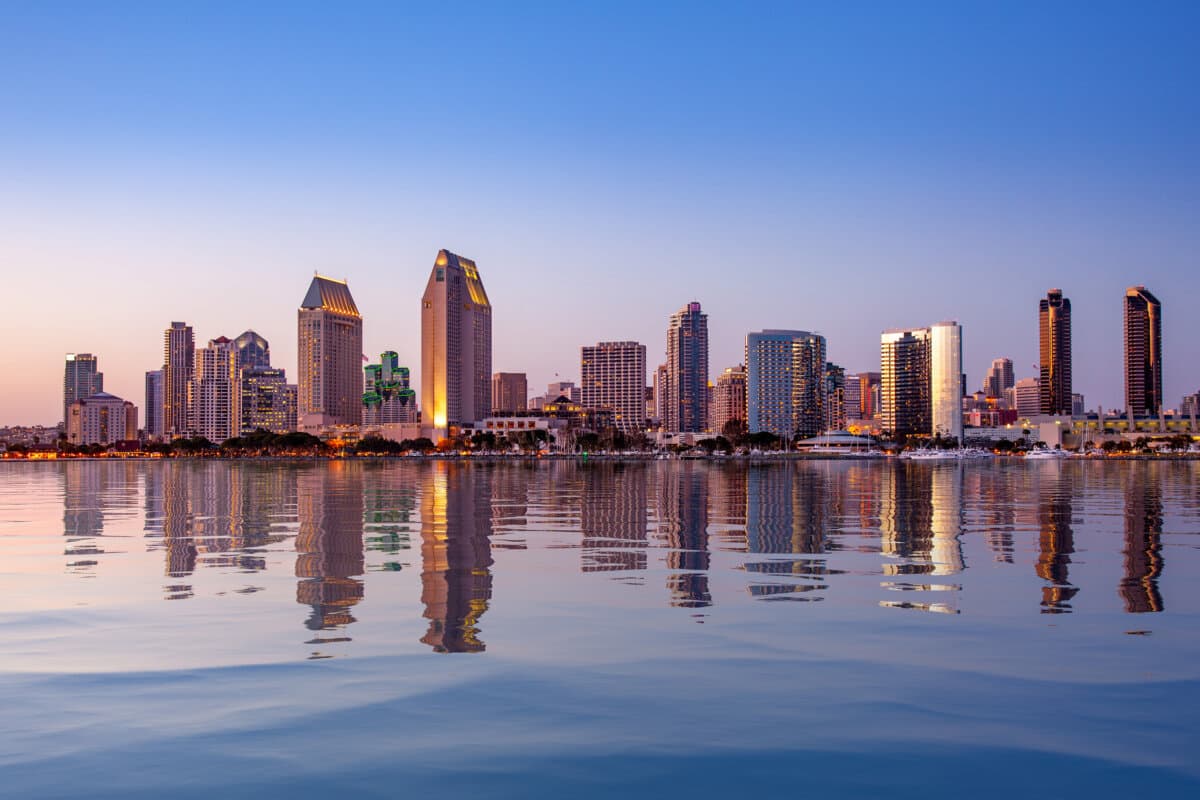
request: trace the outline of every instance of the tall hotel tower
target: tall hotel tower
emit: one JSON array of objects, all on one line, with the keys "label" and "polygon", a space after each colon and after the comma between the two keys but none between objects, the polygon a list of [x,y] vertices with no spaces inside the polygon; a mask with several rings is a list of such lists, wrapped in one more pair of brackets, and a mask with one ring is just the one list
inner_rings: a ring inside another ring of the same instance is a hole
[{"label": "tall hotel tower", "polygon": [[964,389],[962,375],[962,328],[956,321],[934,323],[930,329],[930,389],[932,434],[961,441],[963,431],[962,398]]},{"label": "tall hotel tower", "polygon": [[594,346],[581,347],[581,402],[584,407],[594,409],[612,409],[615,426],[624,433],[641,430],[645,424],[646,346],[632,341],[601,342]]},{"label": "tall hotel tower", "polygon": [[747,409],[747,428],[750,433],[769,432],[781,437],[808,437],[817,435],[823,430],[825,418],[825,388],[826,341],[823,336],[805,331],[769,329],[748,334],[746,339]]},{"label": "tall hotel tower", "polygon": [[475,263],[443,249],[438,254],[422,298],[421,410],[423,428],[431,428],[440,436],[449,427],[474,423],[490,415],[492,408],[492,308]]},{"label": "tall hotel tower", "polygon": [[667,335],[667,400],[663,422],[665,430],[672,432],[703,432],[708,422],[708,363],[709,359],[707,317],[702,311],[700,302],[691,302],[670,317]]},{"label": "tall hotel tower", "polygon": [[82,353],[80,354],[67,354],[65,362],[63,393],[63,419],[64,429],[70,417],[70,406],[80,400],[84,400],[103,391],[103,374],[98,371],[98,359],[92,354]]},{"label": "tall hotel tower", "polygon": [[361,423],[363,386],[362,363],[362,319],[346,283],[318,275],[314,277],[298,312],[298,355],[299,377],[298,407],[299,425],[302,429],[316,429],[340,425],[357,425]]},{"label": "tall hotel tower", "polygon": [[894,329],[881,334],[881,359],[880,422],[881,428],[894,434],[927,435],[932,431],[932,414],[930,370],[930,328]]},{"label": "tall hotel tower", "polygon": [[1163,406],[1162,381],[1162,355],[1161,304],[1156,297],[1143,286],[1137,286],[1126,289],[1124,306],[1125,358],[1125,384],[1126,412],[1137,416],[1151,416],[1159,414]]},{"label": "tall hotel tower", "polygon": [[1051,289],[1039,305],[1040,371],[1040,412],[1044,415],[1070,415],[1072,411],[1071,311],[1071,305],[1060,289]]},{"label": "tall hotel tower", "polygon": [[162,424],[164,436],[168,439],[186,436],[189,432],[189,413],[188,390],[193,378],[195,351],[193,329],[184,322],[172,322],[170,327],[164,331],[163,400]]}]

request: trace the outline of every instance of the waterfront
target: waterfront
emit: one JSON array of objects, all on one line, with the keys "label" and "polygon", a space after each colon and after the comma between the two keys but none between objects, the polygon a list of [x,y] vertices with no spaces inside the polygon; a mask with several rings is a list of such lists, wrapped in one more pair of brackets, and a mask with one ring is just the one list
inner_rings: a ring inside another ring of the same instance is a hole
[{"label": "waterfront", "polygon": [[925,795],[932,791],[1040,796],[1194,792],[1200,785],[1194,753],[1200,727],[1188,712],[1200,699],[1200,463],[1183,461],[938,463],[804,461],[759,465],[694,462],[257,462],[183,460],[0,464],[0,578],[3,582],[0,767],[8,791],[20,796],[260,796],[268,786],[295,796],[487,792],[490,796],[650,794],[676,790],[699,796],[806,788],[858,794]]}]

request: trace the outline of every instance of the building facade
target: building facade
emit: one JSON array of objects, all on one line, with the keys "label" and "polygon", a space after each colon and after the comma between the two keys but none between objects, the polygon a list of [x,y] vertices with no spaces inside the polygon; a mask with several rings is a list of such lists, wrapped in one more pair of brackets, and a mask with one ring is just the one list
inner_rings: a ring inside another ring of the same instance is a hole
[{"label": "building facade", "polygon": [[1044,415],[1069,415],[1071,411],[1072,382],[1071,309],[1070,299],[1064,297],[1061,289],[1051,289],[1039,305],[1039,341],[1040,363],[1039,389],[1040,393],[1040,412]]},{"label": "building facade", "polygon": [[172,322],[170,327],[164,331],[163,401],[163,415],[164,437],[169,439],[189,435],[189,422],[188,390],[193,378],[195,351],[193,329],[184,322]]},{"label": "building facade", "polygon": [[95,355],[87,353],[67,354],[65,361],[63,391],[63,416],[64,426],[68,418],[71,405],[77,401],[103,392],[103,374],[98,371],[98,361]]},{"label": "building facade", "polygon": [[269,343],[266,339],[252,330],[247,330],[234,339],[234,348],[236,352],[236,366],[239,371],[251,367],[271,367]]},{"label": "building facade", "polygon": [[1042,406],[1041,401],[1042,396],[1039,378],[1024,378],[1016,382],[1013,391],[1014,400],[1013,404],[1020,418],[1032,418],[1040,415]]},{"label": "building facade", "polygon": [[108,445],[137,439],[137,410],[134,404],[107,393],[99,392],[89,397],[77,400],[69,407],[66,425],[67,442],[74,445]]},{"label": "building facade", "polygon": [[422,324],[421,405],[424,425],[438,431],[475,422],[488,416],[492,408],[492,308],[475,262],[442,249],[437,256],[422,298]]},{"label": "building facade", "polygon": [[895,329],[883,332],[881,338],[880,426],[895,435],[928,435],[933,431],[931,385],[931,332],[929,328]]},{"label": "building facade", "polygon": [[711,429],[716,434],[721,434],[728,423],[737,419],[745,424],[747,403],[747,374],[744,364],[727,368],[718,376],[714,389],[714,396],[711,414]]},{"label": "building facade", "polygon": [[394,351],[386,351],[380,355],[380,363],[364,366],[363,426],[376,426],[390,424],[414,423],[419,422],[416,393],[410,386],[410,369],[399,365],[398,354]]},{"label": "building facade", "polygon": [[805,331],[769,329],[748,334],[746,341],[747,405],[747,427],[749,432],[767,432],[785,438],[814,436],[821,432],[825,419],[825,384],[824,380],[826,343],[823,336]]},{"label": "building facade", "polygon": [[203,437],[217,444],[240,434],[239,414],[240,410],[240,382],[237,367],[237,355],[234,342],[225,336],[209,341],[207,346],[196,351],[194,375],[189,387],[189,431],[191,435]]},{"label": "building facade", "polygon": [[492,375],[492,400],[493,412],[504,413],[509,413],[527,410],[528,385],[526,373],[513,373],[499,372]]},{"label": "building facade", "polygon": [[164,386],[163,382],[164,370],[160,369],[145,372],[145,400],[144,405],[145,423],[144,427],[145,435],[151,439],[159,439],[164,435],[163,420],[163,396]]},{"label": "building facade", "polygon": [[827,362],[824,375],[825,389],[825,416],[824,427],[825,431],[838,430],[844,430],[847,425],[847,417],[845,392],[846,382],[845,369],[831,362]]},{"label": "building facade", "polygon": [[1015,386],[1015,380],[1012,359],[1002,357],[994,359],[982,383],[982,390],[987,398],[1004,398],[1006,390]]},{"label": "building facade", "polygon": [[645,424],[646,346],[632,341],[601,342],[596,345],[581,347],[581,404],[588,409],[611,409],[615,427],[626,433],[641,430]]},{"label": "building facade", "polygon": [[665,412],[662,422],[665,429],[672,432],[703,432],[708,426],[708,362],[709,358],[707,316],[702,310],[700,302],[691,302],[670,317],[667,334],[667,384]]},{"label": "building facade", "polygon": [[297,402],[297,385],[287,383],[285,370],[269,366],[246,366],[239,371],[240,389],[238,423],[238,429],[243,436],[259,430],[280,434],[297,430],[298,425]]},{"label": "building facade", "polygon": [[300,428],[313,429],[360,424],[362,409],[362,319],[346,282],[319,276],[314,277],[298,311],[298,420]]},{"label": "building facade", "polygon": [[964,385],[962,367],[962,328],[956,321],[947,321],[934,324],[930,329],[930,393],[932,434],[961,441],[963,430],[962,400],[964,393]]},{"label": "building facade", "polygon": [[1126,290],[1124,304],[1125,403],[1126,413],[1136,416],[1157,416],[1163,409],[1161,303],[1145,286],[1133,286]]}]

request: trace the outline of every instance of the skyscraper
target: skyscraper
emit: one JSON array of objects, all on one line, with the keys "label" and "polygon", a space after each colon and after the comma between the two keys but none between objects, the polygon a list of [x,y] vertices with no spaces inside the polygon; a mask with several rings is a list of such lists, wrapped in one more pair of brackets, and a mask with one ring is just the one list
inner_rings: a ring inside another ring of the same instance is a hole
[{"label": "skyscraper", "polygon": [[99,363],[94,355],[86,353],[66,354],[63,390],[63,413],[64,427],[69,418],[71,405],[80,400],[86,399],[103,391],[103,374],[97,371]]},{"label": "skyscraper", "polygon": [[1125,388],[1126,412],[1137,416],[1158,415],[1163,407],[1162,371],[1161,302],[1143,286],[1134,286],[1126,289],[1124,307],[1125,362]]},{"label": "skyscraper", "polygon": [[273,433],[287,433],[297,429],[297,385],[287,383],[285,370],[269,366],[247,366],[239,371],[240,389],[238,423],[241,435],[247,435],[261,429]]},{"label": "skyscraper", "polygon": [[266,339],[252,330],[247,330],[233,340],[236,353],[236,366],[239,371],[248,367],[271,367],[269,343]]},{"label": "skyscraper", "polygon": [[956,321],[935,323],[930,329],[930,393],[932,434],[961,441],[963,433],[962,402],[964,387],[962,373],[962,328]]},{"label": "skyscraper", "polygon": [[163,433],[163,383],[164,369],[145,372],[145,435],[152,439],[161,437]]},{"label": "skyscraper", "polygon": [[1051,289],[1039,305],[1040,371],[1040,412],[1044,415],[1071,415],[1072,378],[1071,341],[1071,305],[1060,289]]},{"label": "skyscraper", "polygon": [[646,346],[632,341],[602,342],[581,348],[581,401],[583,406],[593,409],[612,409],[615,426],[625,433],[641,430],[645,422]]},{"label": "skyscraper", "polygon": [[816,436],[824,426],[824,382],[826,343],[823,336],[805,331],[769,329],[748,334],[746,342],[747,398],[747,426],[749,432],[769,432],[784,438]]},{"label": "skyscraper", "polygon": [[170,327],[164,331],[163,425],[165,438],[181,437],[188,435],[188,388],[193,378],[195,350],[192,328],[183,322],[172,322]]},{"label": "skyscraper", "polygon": [[423,425],[438,430],[472,423],[488,415],[492,407],[491,389],[492,361],[492,308],[475,263],[443,249],[438,253],[422,299],[421,407],[424,415]]},{"label": "skyscraper", "polygon": [[667,368],[668,372],[666,414],[663,424],[666,430],[673,432],[703,432],[708,424],[708,342],[707,315],[703,313],[699,302],[691,302],[670,317],[667,335]]},{"label": "skyscraper", "polygon": [[233,341],[224,336],[209,341],[207,346],[196,351],[194,375],[189,387],[189,430],[193,435],[205,437],[216,444],[240,434],[240,428],[238,420],[240,384],[237,368],[237,352]]},{"label": "skyscraper", "polygon": [[1015,383],[1013,390],[1013,406],[1016,410],[1019,417],[1026,418],[1037,416],[1041,409],[1041,394],[1039,384],[1040,378],[1023,378]]},{"label": "skyscraper", "polygon": [[492,377],[492,410],[503,413],[508,413],[526,410],[528,390],[527,377],[525,373],[513,373],[497,372]]},{"label": "skyscraper", "polygon": [[884,332],[881,337],[880,425],[882,429],[897,435],[929,435],[932,431],[932,421],[930,328],[895,329]]},{"label": "skyscraper", "polygon": [[1012,388],[1015,384],[1015,380],[1013,368],[1013,363],[1011,359],[1002,357],[993,360],[982,384],[982,390],[987,398],[1003,398],[1007,389]]},{"label": "skyscraper", "polygon": [[730,421],[737,420],[745,422],[747,397],[747,374],[744,365],[726,368],[717,379],[714,394],[714,401],[712,409],[712,429],[714,433],[721,434],[724,428]]},{"label": "skyscraper", "polygon": [[831,362],[827,362],[824,373],[825,411],[824,430],[844,430],[847,424],[846,399],[846,377],[844,368]]},{"label": "skyscraper", "polygon": [[298,411],[300,427],[310,429],[341,425],[357,425],[361,423],[363,386],[362,379],[362,319],[346,282],[319,276],[314,277],[298,311],[298,356],[299,376]]}]

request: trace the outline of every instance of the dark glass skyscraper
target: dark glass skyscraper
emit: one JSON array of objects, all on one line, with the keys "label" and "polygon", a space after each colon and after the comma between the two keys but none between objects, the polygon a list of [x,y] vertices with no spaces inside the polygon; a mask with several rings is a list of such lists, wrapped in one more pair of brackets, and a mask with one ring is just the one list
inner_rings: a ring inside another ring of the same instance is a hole
[{"label": "dark glass skyscraper", "polygon": [[1039,389],[1040,413],[1044,415],[1070,415],[1072,411],[1071,309],[1070,299],[1064,297],[1061,289],[1056,288],[1049,291],[1046,297],[1041,300],[1039,309],[1040,375]]},{"label": "dark glass skyscraper", "polygon": [[1154,295],[1143,286],[1137,286],[1126,289],[1124,307],[1125,362],[1125,387],[1126,411],[1136,416],[1159,414],[1162,408],[1162,360],[1161,304]]},{"label": "dark glass skyscraper", "polygon": [[663,421],[667,431],[674,432],[701,432],[706,429],[708,420],[708,344],[707,315],[703,313],[699,302],[691,302],[671,316],[667,334],[667,391],[666,416]]}]

